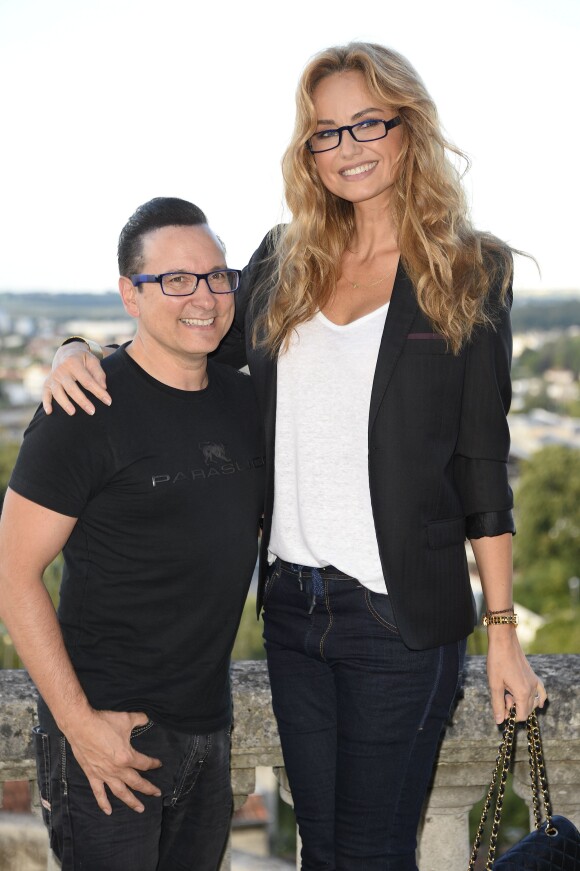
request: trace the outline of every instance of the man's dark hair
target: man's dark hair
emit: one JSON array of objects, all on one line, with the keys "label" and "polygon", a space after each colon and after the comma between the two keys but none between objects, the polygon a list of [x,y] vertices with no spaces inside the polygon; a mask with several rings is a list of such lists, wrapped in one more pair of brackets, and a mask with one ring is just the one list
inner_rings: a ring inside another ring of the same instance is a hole
[{"label": "man's dark hair", "polygon": [[178,198],[166,197],[156,197],[140,206],[129,219],[120,234],[117,250],[119,273],[122,277],[140,273],[142,269],[142,240],[144,235],[152,231],[168,226],[194,226],[207,224],[207,218],[200,208],[193,204]]}]

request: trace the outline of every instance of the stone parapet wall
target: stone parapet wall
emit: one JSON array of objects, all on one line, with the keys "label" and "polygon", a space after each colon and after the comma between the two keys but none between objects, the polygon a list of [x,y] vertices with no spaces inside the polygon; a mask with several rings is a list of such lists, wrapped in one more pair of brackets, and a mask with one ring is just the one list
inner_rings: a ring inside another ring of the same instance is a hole
[{"label": "stone parapet wall", "polygon": [[[482,798],[489,783],[502,732],[493,723],[483,657],[468,657],[463,691],[444,736],[425,813],[420,842],[420,871],[464,871],[468,863],[468,815],[472,806]],[[555,812],[569,816],[580,828],[580,655],[530,656],[533,667],[546,684],[550,702],[540,719],[551,797]],[[243,804],[247,795],[254,791],[256,766],[267,766],[277,770],[283,797],[290,801],[276,726],[271,707],[266,663],[245,661],[232,664],[232,678],[235,718],[232,736],[232,779],[237,806]],[[34,783],[35,771],[30,731],[35,722],[35,690],[25,671],[0,670],[0,791],[4,781],[27,779]],[[525,738],[518,730],[514,770],[516,790],[530,805],[531,799]],[[222,871],[230,867],[227,857]]]}]

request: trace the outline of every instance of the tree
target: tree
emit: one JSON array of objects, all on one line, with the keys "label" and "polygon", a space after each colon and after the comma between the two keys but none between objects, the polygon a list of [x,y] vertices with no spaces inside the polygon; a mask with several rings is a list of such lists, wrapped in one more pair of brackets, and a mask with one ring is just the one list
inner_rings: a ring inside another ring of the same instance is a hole
[{"label": "tree", "polygon": [[516,597],[521,603],[541,614],[570,606],[569,578],[580,575],[580,450],[558,445],[551,445],[540,450],[524,463],[516,495],[516,520],[517,534],[514,540],[514,558],[517,571]]},{"label": "tree", "polygon": [[18,455],[20,445],[17,442],[9,441],[0,444],[0,512],[2,507],[6,491],[10,477]]},{"label": "tree", "polygon": [[250,593],[246,601],[232,654],[232,660],[243,660],[248,659],[255,660],[265,658],[265,652],[262,637],[262,631],[263,627],[262,620],[256,619],[256,598],[255,594]]},{"label": "tree", "polygon": [[548,654],[563,653],[576,654],[580,649],[580,613],[577,607],[566,611],[561,611],[543,627],[539,629],[533,641],[528,648],[526,652]]}]

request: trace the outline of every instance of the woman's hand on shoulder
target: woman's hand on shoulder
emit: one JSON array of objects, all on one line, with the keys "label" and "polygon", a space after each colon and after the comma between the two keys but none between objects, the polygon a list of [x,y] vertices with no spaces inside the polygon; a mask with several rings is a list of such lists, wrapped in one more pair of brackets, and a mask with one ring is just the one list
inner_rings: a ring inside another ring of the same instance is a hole
[{"label": "woman's hand on shoulder", "polygon": [[488,644],[487,671],[495,723],[500,724],[509,716],[509,709],[515,704],[517,721],[525,721],[535,708],[542,708],[547,700],[547,694],[542,680],[536,675],[522,650],[514,625],[500,625],[488,627]]},{"label": "woman's hand on shoulder", "polygon": [[75,342],[59,347],[53,360],[52,370],[45,380],[42,393],[42,402],[45,413],[51,414],[53,400],[57,402],[67,414],[74,415],[76,410],[73,401],[86,413],[91,415],[95,413],[95,408],[81,389],[79,384],[106,405],[110,405],[112,400],[106,390],[106,377],[100,362],[87,348],[83,342]]}]

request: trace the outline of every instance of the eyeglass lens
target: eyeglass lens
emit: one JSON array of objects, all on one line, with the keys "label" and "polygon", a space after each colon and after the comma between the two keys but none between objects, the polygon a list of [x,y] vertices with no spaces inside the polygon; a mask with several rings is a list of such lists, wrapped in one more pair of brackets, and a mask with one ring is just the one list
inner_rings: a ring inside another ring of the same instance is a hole
[{"label": "eyeglass lens", "polygon": [[[195,274],[187,273],[169,273],[162,276],[162,287],[165,294],[178,296],[192,294],[197,288],[199,280]],[[207,282],[211,291],[216,294],[223,293],[229,293],[237,289],[239,276],[237,272],[232,270],[225,270],[212,273],[207,276]]]},{"label": "eyeglass lens", "polygon": [[360,142],[377,140],[386,137],[390,128],[385,120],[369,119],[358,124],[337,129],[331,129],[319,131],[312,136],[309,141],[311,149],[314,153],[334,149],[340,144],[342,136],[347,130],[355,140]]}]

